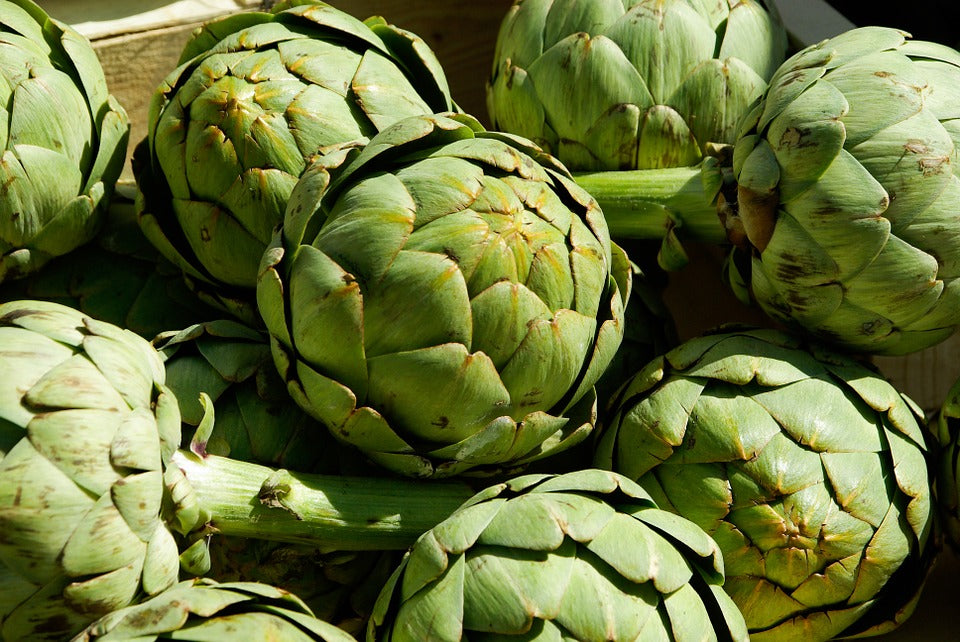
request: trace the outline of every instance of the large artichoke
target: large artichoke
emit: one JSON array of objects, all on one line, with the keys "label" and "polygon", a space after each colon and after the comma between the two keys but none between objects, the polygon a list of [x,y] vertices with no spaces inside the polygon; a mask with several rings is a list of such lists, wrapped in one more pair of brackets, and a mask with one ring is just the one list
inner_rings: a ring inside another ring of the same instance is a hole
[{"label": "large artichoke", "polygon": [[349,164],[327,157],[306,171],[290,201],[283,227],[265,254],[257,293],[259,307],[273,342],[275,361],[295,400],[329,427],[334,435],[390,469],[412,476],[445,476],[474,468],[495,469],[519,465],[576,444],[592,431],[595,412],[594,385],[621,342],[623,307],[630,284],[629,262],[618,247],[610,243],[602,213],[556,161],[522,139],[485,130],[469,116],[409,118],[378,135]]},{"label": "large artichoke", "polygon": [[730,263],[732,280],[753,296],[770,316],[850,348],[873,353],[903,354],[933,345],[951,335],[960,323],[960,231],[956,221],[960,207],[960,53],[940,44],[910,40],[901,31],[879,27],[856,29],[799,52],[776,71],[766,95],[746,120],[734,153],[734,173],[738,187],[726,220],[733,240],[745,250]]},{"label": "large artichoke", "polygon": [[205,25],[184,48],[179,65],[155,92],[148,116],[148,134],[135,153],[135,170],[141,191],[141,222],[146,233],[166,257],[182,269],[190,282],[206,297],[249,321],[256,317],[253,301],[259,259],[282,217],[288,196],[310,157],[333,145],[369,137],[404,116],[450,110],[453,106],[440,65],[423,40],[376,17],[362,22],[324,3],[308,0],[275,3],[270,11],[236,14]]},{"label": "large artichoke", "polygon": [[232,639],[258,641],[275,640],[285,642],[357,642],[348,633],[315,617],[309,607],[295,595],[266,584],[251,582],[219,583],[206,578],[182,582],[143,602],[112,612],[91,625],[74,638],[74,642],[137,640],[145,642],[160,639],[190,640],[198,642]]},{"label": "large artichoke", "polygon": [[723,590],[723,562],[716,544],[697,525],[659,509],[643,489],[617,474],[589,469],[557,476],[528,475],[483,490],[452,515],[419,538],[381,593],[367,631],[367,641],[403,642],[517,639],[607,641],[664,640],[747,640],[743,618]]},{"label": "large artichoke", "polygon": [[826,640],[834,637],[883,632],[896,626],[912,612],[933,556],[931,491],[920,410],[874,371],[848,357],[773,330],[728,331],[690,340],[644,367],[621,392],[618,411],[602,434],[595,462],[639,482],[661,507],[688,518],[712,535],[723,553],[727,577],[724,587],[743,612],[753,640]]},{"label": "large artichoke", "polygon": [[0,144],[3,149],[0,180],[4,187],[0,202],[0,283],[33,272],[50,259],[65,254],[94,237],[100,225],[116,181],[125,162],[129,128],[126,112],[108,92],[102,67],[89,41],[71,28],[51,18],[31,0],[4,0],[0,5]]},{"label": "large artichoke", "polygon": [[786,33],[772,4],[761,0],[592,0],[516,0],[501,24],[486,101],[495,128],[529,137],[574,170],[634,169],[694,165],[702,159],[709,143],[734,143],[738,122],[784,58],[787,44]]},{"label": "large artichoke", "polygon": [[164,499],[163,468],[180,441],[180,422],[176,401],[164,386],[162,360],[143,338],[58,304],[35,301],[0,303],[0,572],[0,635],[4,640],[62,639],[106,612],[126,606],[139,594],[153,595],[177,582],[180,563],[177,544],[160,515]]}]

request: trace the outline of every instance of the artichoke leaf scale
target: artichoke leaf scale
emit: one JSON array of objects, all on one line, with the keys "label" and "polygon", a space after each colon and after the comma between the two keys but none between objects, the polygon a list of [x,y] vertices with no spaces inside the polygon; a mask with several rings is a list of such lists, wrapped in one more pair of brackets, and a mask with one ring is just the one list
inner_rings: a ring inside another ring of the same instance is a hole
[{"label": "artichoke leaf scale", "polygon": [[564,542],[558,549],[547,552],[536,550],[499,550],[480,544],[465,554],[466,562],[463,590],[464,594],[464,628],[473,631],[516,635],[530,630],[536,619],[555,620],[561,609],[562,601],[576,563],[575,546],[574,542]]},{"label": "artichoke leaf scale", "polygon": [[[405,250],[400,252],[379,280],[368,283],[362,294],[363,302],[364,350],[368,360],[383,355],[422,349],[445,343],[461,343],[470,351],[473,328],[471,316],[471,303],[466,284],[455,263],[445,256]],[[414,292],[420,292],[419,298],[411,297]]]},{"label": "artichoke leaf scale", "polygon": [[[290,266],[292,277],[289,284],[290,309],[294,311],[290,324],[290,334],[300,362],[312,364],[311,368],[349,387],[360,400],[366,399],[368,377],[364,347],[363,298],[359,286],[350,274],[323,252],[312,247],[302,246]],[[337,341],[331,341],[326,334],[314,332],[317,327],[336,328]]]},{"label": "artichoke leaf scale", "polygon": [[850,108],[842,118],[847,134],[845,146],[849,149],[872,137],[878,132],[923,110],[923,98],[928,82],[918,72],[907,57],[897,51],[881,51],[871,55],[852,60],[841,67],[826,74],[825,79],[843,94]]},{"label": "artichoke leaf scale", "polygon": [[[924,214],[931,206],[939,201],[943,193],[955,179],[953,162],[956,156],[955,142],[929,110],[924,110],[882,130],[860,144],[847,148],[891,196],[889,207],[884,212],[884,216],[891,220],[893,234],[909,228],[915,218]],[[938,209],[946,214],[954,210],[940,205]]]},{"label": "artichoke leaf scale", "polygon": [[[591,37],[584,33],[573,33],[547,50],[527,68],[528,80],[533,86],[546,114],[546,121],[559,140],[579,140],[583,131],[602,117],[611,104],[633,104],[645,109],[656,102],[647,87],[645,80],[614,41],[603,35]],[[586,84],[595,89],[585,94],[572,89]]]},{"label": "artichoke leaf scale", "polygon": [[666,7],[659,2],[642,2],[635,5],[606,31],[606,36],[613,41],[643,80],[643,84],[649,91],[654,103],[665,104],[683,83],[685,79],[700,62],[714,58],[716,43],[716,33],[704,16],[686,2],[668,2]]},{"label": "artichoke leaf scale", "polygon": [[379,132],[405,117],[431,113],[435,110],[427,104],[400,69],[395,62],[375,50],[371,49],[364,53],[351,82],[351,89],[364,112]]},{"label": "artichoke leaf scale", "polygon": [[[482,353],[469,353],[462,344],[448,343],[428,348],[368,358],[369,384],[367,402],[388,417],[396,429],[420,439],[448,444],[457,442],[473,434],[476,430],[499,415],[508,415],[512,409],[511,396],[489,358]],[[419,403],[395,403],[393,399],[418,399]]]},{"label": "artichoke leaf scale", "polygon": [[497,368],[501,370],[516,352],[526,336],[530,326],[533,322],[550,320],[553,314],[543,301],[523,285],[504,281],[498,281],[478,294],[470,301],[473,324],[473,331],[470,343],[473,351],[486,353]]}]

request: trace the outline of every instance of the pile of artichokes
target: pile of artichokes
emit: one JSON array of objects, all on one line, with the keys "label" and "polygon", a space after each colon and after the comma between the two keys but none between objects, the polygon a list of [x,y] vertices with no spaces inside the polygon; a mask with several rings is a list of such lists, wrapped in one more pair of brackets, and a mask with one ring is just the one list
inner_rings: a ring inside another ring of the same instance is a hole
[{"label": "pile of artichokes", "polygon": [[[320,0],[286,0],[211,20],[195,30],[149,103],[146,137],[129,145],[129,115],[112,95],[92,44],[30,0],[0,0],[0,93],[6,111],[0,201],[0,640],[256,639],[349,641],[570,640],[815,640],[884,634],[908,620],[943,549],[960,545],[960,382],[938,408],[921,408],[883,376],[871,355],[905,355],[943,342],[960,323],[960,52],[884,26],[855,29],[807,47],[794,43],[774,4],[759,0],[514,0],[491,44],[486,113],[464,112],[427,40],[384,18],[355,16]],[[728,255],[718,279],[770,317],[761,327],[722,324],[698,336],[683,336],[662,293],[692,242],[714,244]],[[134,181],[118,180],[129,153]]]}]

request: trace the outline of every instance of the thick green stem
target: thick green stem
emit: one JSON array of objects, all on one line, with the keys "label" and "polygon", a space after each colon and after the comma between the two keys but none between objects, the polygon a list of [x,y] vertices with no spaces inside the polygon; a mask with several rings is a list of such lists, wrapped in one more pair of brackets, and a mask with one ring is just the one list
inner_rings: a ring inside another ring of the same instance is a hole
[{"label": "thick green stem", "polygon": [[647,239],[663,239],[672,229],[679,238],[721,244],[727,242],[727,235],[717,213],[717,198],[723,183],[723,170],[713,161],[692,167],[638,170],[605,171],[574,174],[574,179],[598,201],[607,221],[612,238]]},{"label": "thick green stem", "polygon": [[184,474],[201,508],[211,516],[208,525],[218,534],[313,545],[326,550],[399,550],[407,548],[422,534],[443,520],[476,492],[467,484],[449,481],[433,482],[387,478],[346,477],[296,473],[211,455],[202,458],[185,451],[177,451],[172,461]]}]

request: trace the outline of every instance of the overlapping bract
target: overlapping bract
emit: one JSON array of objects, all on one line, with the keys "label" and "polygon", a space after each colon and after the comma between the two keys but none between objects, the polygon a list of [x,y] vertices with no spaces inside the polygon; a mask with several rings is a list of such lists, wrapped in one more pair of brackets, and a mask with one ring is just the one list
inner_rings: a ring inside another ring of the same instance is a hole
[{"label": "overlapping bract", "polygon": [[765,97],[747,119],[734,153],[734,171],[737,182],[736,206],[744,234],[737,240],[748,251],[730,262],[732,280],[747,298],[747,288],[769,315],[849,349],[880,354],[903,354],[931,346],[952,334],[960,321],[960,158],[960,53],[939,44],[910,40],[900,31],[878,27],[859,28],[798,52],[776,72]]},{"label": "overlapping bract", "polygon": [[53,19],[31,0],[5,0],[0,5],[0,145],[3,151],[0,166],[0,182],[5,186],[0,200],[0,283],[33,272],[53,257],[63,255],[95,237],[126,156],[129,126],[125,110],[108,92],[103,70],[91,44],[72,28]]},{"label": "overlapping bract", "polygon": [[744,620],[722,589],[723,562],[716,544],[695,524],[658,508],[644,490],[620,475],[589,469],[557,476],[528,475],[485,489],[417,541],[380,595],[367,632],[367,641],[401,642],[526,639],[559,640],[747,640]]},{"label": "overlapping bract", "polygon": [[523,0],[514,3],[501,24],[486,101],[495,128],[529,137],[574,170],[642,169],[694,165],[703,158],[708,143],[734,143],[739,121],[786,55],[786,33],[774,9],[760,0],[593,0]]},{"label": "overlapping bract", "polygon": [[146,233],[167,258],[179,266],[199,292],[248,321],[257,316],[252,302],[259,260],[277,224],[281,222],[287,198],[310,157],[330,146],[368,137],[405,116],[454,109],[443,73],[433,53],[419,37],[374,17],[363,22],[322,2],[302,0],[275,4],[270,12],[246,12],[209,23],[185,46],[179,65],[156,91],[148,115],[148,134],[135,154],[135,169],[142,195],[141,221]]},{"label": "overlapping bract", "polygon": [[171,639],[191,640],[276,640],[286,642],[356,642],[352,635],[326,622],[316,618],[307,605],[295,595],[265,584],[253,582],[219,583],[205,578],[182,582],[144,602],[118,610],[100,619],[74,638],[74,642]]},{"label": "overlapping bract", "polygon": [[561,165],[524,140],[485,130],[469,116],[410,117],[379,135],[348,164],[329,157],[307,170],[292,197],[282,229],[264,256],[257,302],[273,341],[275,361],[294,398],[342,439],[388,468],[413,476],[447,476],[473,468],[515,466],[576,444],[592,430],[595,413],[594,384],[621,343],[623,307],[630,285],[629,264],[621,250],[610,242],[602,215],[592,198],[575,185]]},{"label": "overlapping bract", "polygon": [[661,507],[687,517],[712,535],[723,553],[726,572],[725,588],[743,612],[753,639],[827,640],[836,636],[882,632],[898,625],[911,613],[932,558],[932,502],[920,410],[879,375],[847,356],[804,344],[794,337],[773,330],[724,332],[693,339],[647,365],[622,391],[618,412],[602,435],[595,462],[639,482]]},{"label": "overlapping bract", "polygon": [[163,466],[180,442],[180,420],[176,401],[164,386],[164,370],[158,355],[143,338],[58,304],[35,301],[0,303],[0,593],[0,633],[5,640],[42,639],[62,640],[105,613],[125,606],[142,594],[154,594],[176,583],[180,566],[178,547],[160,516],[164,491]]}]

